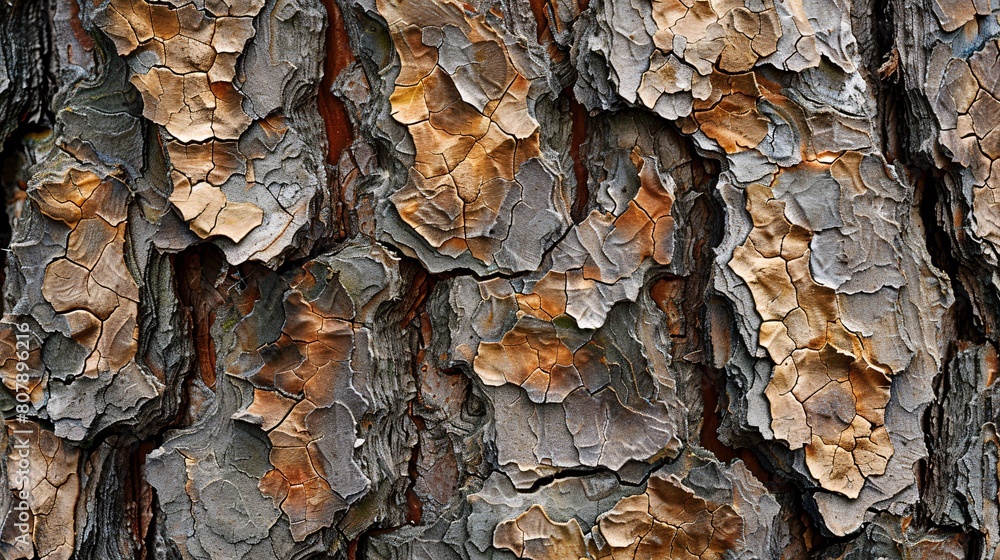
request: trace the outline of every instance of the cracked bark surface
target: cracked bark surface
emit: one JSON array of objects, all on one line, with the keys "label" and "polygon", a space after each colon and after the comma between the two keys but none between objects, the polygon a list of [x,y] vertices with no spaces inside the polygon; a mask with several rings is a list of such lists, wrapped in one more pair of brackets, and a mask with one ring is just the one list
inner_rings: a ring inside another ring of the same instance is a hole
[{"label": "cracked bark surface", "polygon": [[7,559],[275,559],[498,560],[1000,558],[1000,446],[994,402],[1000,330],[1000,2],[993,0],[14,0],[0,5],[0,178],[8,215],[0,226],[4,262],[0,357],[3,458],[0,462],[0,557]]}]

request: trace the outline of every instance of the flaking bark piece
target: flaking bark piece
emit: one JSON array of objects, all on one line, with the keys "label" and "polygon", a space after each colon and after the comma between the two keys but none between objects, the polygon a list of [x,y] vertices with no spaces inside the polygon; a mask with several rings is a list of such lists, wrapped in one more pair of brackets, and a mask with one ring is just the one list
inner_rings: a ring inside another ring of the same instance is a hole
[{"label": "flaking bark piece", "polygon": [[805,446],[806,465],[823,488],[857,498],[867,477],[883,474],[893,451],[885,426],[885,409],[888,403],[891,371],[874,357],[867,337],[847,329],[841,321],[837,295],[834,290],[814,282],[808,265],[812,233],[788,222],[784,212],[785,204],[775,199],[771,189],[762,185],[747,187],[747,209],[754,223],[754,228],[743,245],[735,250],[729,265],[748,284],[761,319],[760,344],[765,347],[775,364],[771,379],[765,391],[770,405],[774,435],[795,449]]},{"label": "flaking bark piece", "polygon": [[125,211],[129,195],[126,186],[118,179],[111,177],[102,178],[91,171],[70,168],[60,175],[40,177],[29,193],[45,216],[63,223],[70,229],[65,255],[50,262],[46,267],[41,291],[43,296],[68,323],[70,336],[89,352],[82,374],[96,379],[101,373],[114,375],[133,363],[137,352],[139,335],[138,314],[139,291],[137,282],[126,265],[124,252],[127,226]]},{"label": "flaking bark piece", "polygon": [[243,353],[239,362],[257,364],[249,369],[237,363],[230,372],[253,383],[253,401],[237,418],[261,425],[271,444],[269,460],[273,468],[260,479],[259,487],[289,518],[292,536],[297,543],[335,522],[339,515],[366,494],[371,484],[354,458],[359,424],[371,406],[357,383],[364,383],[375,352],[371,345],[373,312],[392,295],[390,283],[399,282],[398,265],[380,248],[352,247],[348,254],[323,257],[307,262],[291,280],[282,300],[284,322],[276,341],[259,340],[260,332],[267,332],[269,326],[257,324],[259,313],[249,314],[237,327],[237,340]]},{"label": "flaking bark piece", "polygon": [[637,147],[630,156],[640,182],[639,191],[620,215],[595,210],[554,247],[551,268],[530,288],[515,294],[521,316],[498,342],[480,342],[474,361],[474,370],[485,384],[495,386],[510,383],[522,387],[533,403],[561,402],[574,391],[583,387],[592,394],[609,384],[608,366],[601,347],[593,342],[589,331],[603,326],[608,310],[619,300],[635,300],[631,286],[646,267],[671,264],[674,245],[674,219],[671,213],[675,194],[673,180],[659,172],[655,158],[644,157]]},{"label": "flaking bark piece", "polygon": [[[172,189],[169,200],[195,235],[202,239],[214,239],[235,264],[251,259],[273,265],[290,252],[302,250],[294,239],[304,231],[317,229],[313,217],[323,226],[327,212],[315,203],[325,197],[325,171],[319,162],[323,146],[306,147],[314,132],[308,121],[319,117],[301,112],[302,101],[315,99],[315,89],[295,85],[319,78],[315,52],[246,58],[241,81],[236,79],[236,60],[258,49],[255,38],[273,52],[281,49],[280,27],[318,16],[315,9],[296,12],[295,18],[263,19],[264,31],[255,29],[254,20],[265,8],[264,0],[220,0],[209,5],[168,5],[146,1],[114,0],[96,14],[95,22],[112,39],[119,54],[129,62],[131,81],[143,96],[143,116],[159,126],[169,164]],[[285,179],[269,176],[276,163],[285,165],[300,186],[288,189]],[[264,90],[254,82],[277,80],[286,80],[288,92],[268,85]],[[301,72],[303,76],[273,76],[280,72]],[[259,140],[277,131],[276,141]],[[291,172],[291,167],[301,167],[301,173]]]},{"label": "flaking bark piece", "polygon": [[[566,512],[546,496],[522,513],[498,524],[493,532],[492,546],[513,552],[517,557],[535,560],[615,560],[627,558],[660,558],[690,560],[734,558],[766,558],[775,541],[766,527],[773,525],[778,508],[763,486],[738,463],[729,468],[693,455],[685,454],[675,462],[653,473],[642,491],[621,498],[611,507],[593,518],[593,525],[585,535],[577,515],[563,522],[554,520],[544,508],[549,507],[556,519],[567,519]],[[699,481],[713,480],[711,488],[699,486]]]},{"label": "flaking bark piece", "polygon": [[378,11],[387,20],[401,67],[389,98],[393,118],[408,129],[416,153],[404,186],[389,197],[399,217],[418,237],[409,242],[405,234],[389,232],[397,242],[406,246],[434,272],[464,265],[480,273],[528,271],[538,267],[549,241],[563,232],[568,222],[568,201],[558,193],[565,187],[542,155],[539,124],[533,114],[535,98],[543,85],[537,70],[527,65],[526,47],[508,40],[481,15],[465,10],[458,2],[406,1],[379,0]]},{"label": "flaking bark piece", "polygon": [[[77,503],[81,493],[80,464],[82,451],[36,423],[10,420],[5,423],[6,485],[14,493],[10,511],[5,512],[4,519],[9,520],[0,539],[0,553],[9,558],[38,558],[42,560],[68,560],[73,557],[76,549],[77,519]],[[29,529],[22,534],[14,524],[23,523]]]}]

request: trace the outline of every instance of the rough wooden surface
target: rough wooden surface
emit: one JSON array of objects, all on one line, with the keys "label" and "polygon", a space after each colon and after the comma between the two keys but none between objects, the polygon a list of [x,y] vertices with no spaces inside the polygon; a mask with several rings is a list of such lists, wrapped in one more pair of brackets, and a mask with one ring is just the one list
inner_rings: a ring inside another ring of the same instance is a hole
[{"label": "rough wooden surface", "polygon": [[1000,449],[994,393],[1000,362],[1000,1],[982,0],[14,0],[0,4],[0,176],[9,220],[0,227],[4,264],[0,354],[4,410],[0,550],[3,559],[195,559],[496,560],[1000,558]]}]

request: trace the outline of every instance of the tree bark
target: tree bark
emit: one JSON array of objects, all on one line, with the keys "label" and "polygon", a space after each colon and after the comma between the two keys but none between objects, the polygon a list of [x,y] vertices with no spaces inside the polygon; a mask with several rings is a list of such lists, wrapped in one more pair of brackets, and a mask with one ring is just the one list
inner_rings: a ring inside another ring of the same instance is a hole
[{"label": "tree bark", "polygon": [[1000,371],[1000,162],[1000,5],[990,0],[10,0],[0,6],[0,175],[9,221],[0,226],[5,261],[0,329],[0,407],[4,414],[0,549],[4,559],[592,559],[1000,558],[1000,453],[994,383]]}]

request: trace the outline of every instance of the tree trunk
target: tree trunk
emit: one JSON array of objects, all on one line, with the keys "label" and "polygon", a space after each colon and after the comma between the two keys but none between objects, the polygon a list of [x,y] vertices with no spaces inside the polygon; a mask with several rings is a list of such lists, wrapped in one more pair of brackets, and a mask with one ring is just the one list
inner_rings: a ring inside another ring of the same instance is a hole
[{"label": "tree trunk", "polygon": [[0,551],[4,559],[449,559],[1000,558],[1000,453],[994,383],[1000,370],[1000,156],[1000,4],[992,0],[10,0],[0,6],[0,181],[7,200],[0,355],[5,423]]}]

